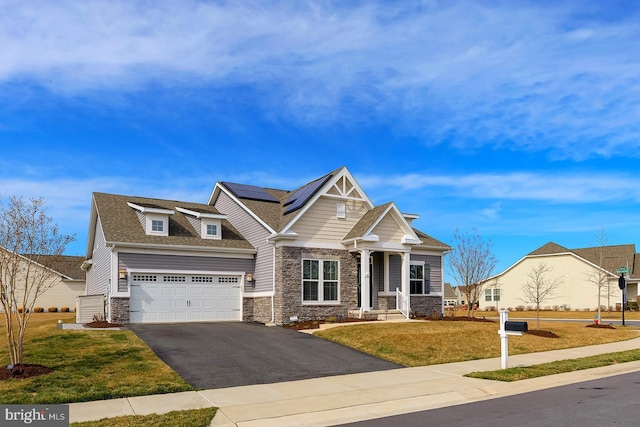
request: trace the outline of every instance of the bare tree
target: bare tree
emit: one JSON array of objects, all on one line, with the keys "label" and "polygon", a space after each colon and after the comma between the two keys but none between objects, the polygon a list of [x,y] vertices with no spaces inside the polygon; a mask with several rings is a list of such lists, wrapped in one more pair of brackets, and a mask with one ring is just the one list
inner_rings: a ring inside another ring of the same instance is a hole
[{"label": "bare tree", "polygon": [[23,357],[23,343],[27,325],[38,297],[55,284],[60,275],[53,270],[66,247],[76,237],[59,234],[57,225],[52,223],[52,219],[45,214],[45,202],[41,198],[25,201],[21,198],[11,197],[6,205],[0,205],[0,302],[4,313],[10,361],[13,365],[21,364]]},{"label": "bare tree", "polygon": [[603,264],[605,256],[605,247],[608,241],[608,238],[603,227],[601,227],[600,230],[596,236],[596,244],[593,249],[595,252],[595,257],[599,266],[589,274],[587,280],[597,287],[597,313],[598,319],[601,319],[601,300],[604,291],[607,294],[608,304],[610,304],[611,287],[610,284],[611,276],[605,269]]},{"label": "bare tree", "polygon": [[536,329],[539,330],[539,320],[540,318],[539,313],[541,303],[548,299],[551,299],[555,291],[560,284],[560,280],[556,278],[547,278],[547,273],[550,273],[553,269],[544,263],[540,263],[538,266],[532,267],[531,271],[527,274],[529,280],[521,286],[525,298],[522,299],[523,302],[536,304]]},{"label": "bare tree", "polygon": [[454,278],[459,286],[463,286],[463,293],[467,296],[467,300],[469,305],[468,312],[469,317],[473,316],[474,305],[478,301],[483,289],[485,282],[491,275],[498,261],[492,253],[492,245],[490,240],[486,241],[478,234],[474,227],[471,234],[462,232],[458,229],[455,230],[454,235],[455,245],[453,251],[448,257],[448,261]]}]

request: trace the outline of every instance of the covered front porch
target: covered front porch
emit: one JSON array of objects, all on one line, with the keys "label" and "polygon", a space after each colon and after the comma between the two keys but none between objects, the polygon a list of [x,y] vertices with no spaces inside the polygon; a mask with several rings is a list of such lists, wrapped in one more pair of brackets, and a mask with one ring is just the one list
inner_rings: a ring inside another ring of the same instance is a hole
[{"label": "covered front porch", "polygon": [[400,311],[405,317],[409,317],[410,309],[410,280],[411,276],[410,263],[410,254],[406,252],[393,252],[363,249],[358,251],[358,277],[357,306],[360,317],[372,311],[383,312],[389,312]]}]

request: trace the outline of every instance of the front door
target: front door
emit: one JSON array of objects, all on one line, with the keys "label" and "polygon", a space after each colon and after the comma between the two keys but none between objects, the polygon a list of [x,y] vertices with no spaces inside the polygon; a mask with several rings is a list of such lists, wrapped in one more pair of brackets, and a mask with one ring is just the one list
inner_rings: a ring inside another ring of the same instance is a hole
[{"label": "front door", "polygon": [[[361,265],[360,260],[358,260],[357,269],[357,307],[359,308],[362,306],[361,295],[362,280],[361,275]],[[373,276],[373,258],[371,258],[369,266],[369,275],[370,279],[369,284],[369,307],[373,308],[373,288],[374,290],[373,281],[374,283]]]}]

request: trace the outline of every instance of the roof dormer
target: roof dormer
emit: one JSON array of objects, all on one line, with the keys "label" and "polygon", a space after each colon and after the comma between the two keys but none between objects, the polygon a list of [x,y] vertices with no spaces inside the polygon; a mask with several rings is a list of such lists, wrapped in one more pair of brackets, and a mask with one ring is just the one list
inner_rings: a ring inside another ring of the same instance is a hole
[{"label": "roof dormer", "polygon": [[201,238],[206,239],[214,239],[218,240],[222,239],[222,220],[226,219],[226,215],[215,213],[202,211],[198,211],[191,209],[176,207],[176,210],[184,214],[192,225],[196,231],[200,233]]},{"label": "roof dormer", "polygon": [[172,210],[157,206],[148,204],[138,204],[127,202],[128,206],[136,210],[136,213],[147,235],[156,236],[169,236],[169,215],[176,213]]}]

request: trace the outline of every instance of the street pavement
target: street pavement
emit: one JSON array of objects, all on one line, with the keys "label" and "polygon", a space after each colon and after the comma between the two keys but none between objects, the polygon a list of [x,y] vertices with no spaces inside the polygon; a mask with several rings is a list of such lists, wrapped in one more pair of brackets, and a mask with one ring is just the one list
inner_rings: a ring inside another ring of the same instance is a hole
[{"label": "street pavement", "polygon": [[[219,408],[211,426],[321,426],[336,425],[480,401],[508,396],[632,372],[640,371],[640,361],[507,383],[463,377],[470,372],[500,369],[500,357],[464,362],[333,376],[270,384],[261,384],[161,395],[143,396],[111,400],[70,404],[70,422],[95,420],[128,415],[142,415],[215,406]],[[509,356],[509,366],[526,366],[559,360],[576,358],[640,348],[640,338],[601,345]]]},{"label": "street pavement", "polygon": [[346,427],[390,427],[394,426],[411,427],[435,426],[478,427],[530,427],[551,426],[574,427],[615,425],[617,427],[638,427],[638,393],[640,393],[640,371],[630,373],[609,377],[500,398],[480,401],[456,406],[417,412],[340,425]]}]

